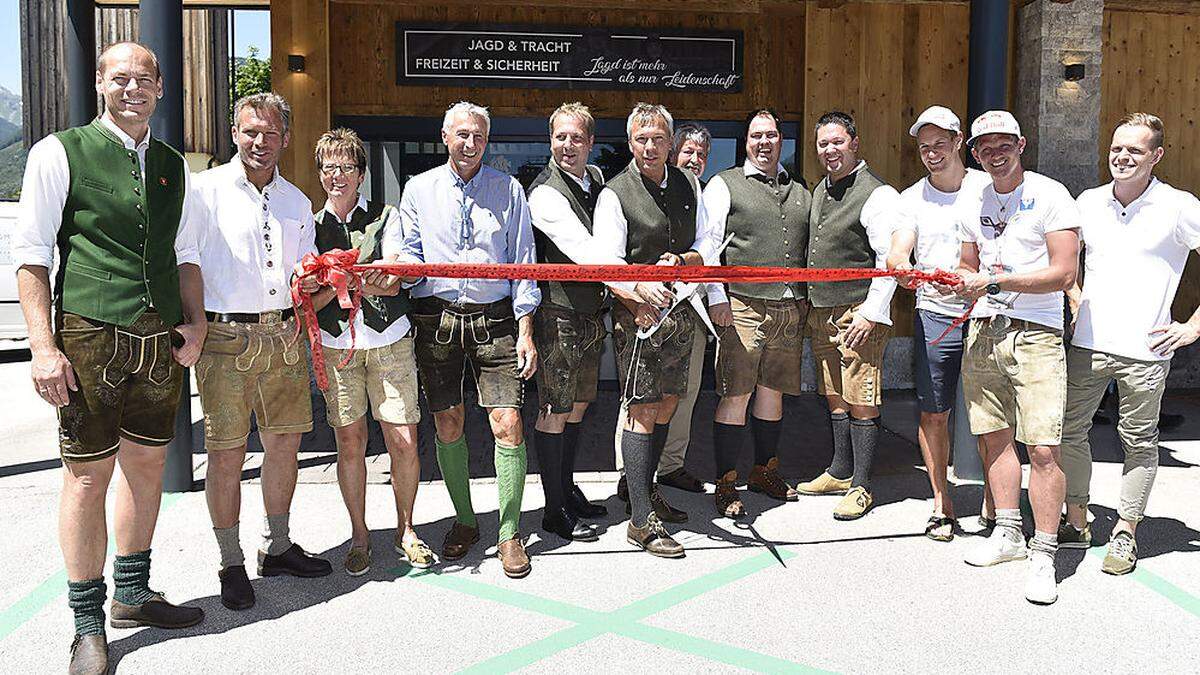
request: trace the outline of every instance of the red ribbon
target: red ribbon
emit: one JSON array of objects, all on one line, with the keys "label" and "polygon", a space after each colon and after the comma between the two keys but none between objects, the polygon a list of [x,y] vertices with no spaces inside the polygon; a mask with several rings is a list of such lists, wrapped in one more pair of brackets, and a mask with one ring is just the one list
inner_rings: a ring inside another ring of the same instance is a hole
[{"label": "red ribbon", "polygon": [[873,268],[801,268],[732,266],[596,265],[550,264],[377,263],[358,265],[358,251],[334,249],[321,255],[308,254],[302,259],[292,291],[294,303],[301,308],[308,324],[308,337],[313,346],[313,364],[319,389],[325,390],[327,384],[311,298],[299,291],[299,280],[313,275],[320,284],[337,288],[340,306],[351,310],[351,327],[360,302],[361,272],[378,271],[401,277],[422,277],[591,282],[639,282],[742,283],[831,282],[889,277],[904,278],[917,282],[956,285],[960,280],[957,274],[940,270],[885,270]]}]

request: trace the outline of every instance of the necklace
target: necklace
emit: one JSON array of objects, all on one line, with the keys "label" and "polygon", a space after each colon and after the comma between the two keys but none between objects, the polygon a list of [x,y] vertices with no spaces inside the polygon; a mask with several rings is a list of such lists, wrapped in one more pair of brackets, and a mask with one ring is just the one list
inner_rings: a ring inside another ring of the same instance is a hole
[{"label": "necklace", "polygon": [[1000,213],[1003,214],[1007,212],[1007,207],[1012,200],[1017,191],[1015,190],[1010,193],[1007,199],[1001,200],[1000,193],[994,191],[995,196],[997,201],[1000,205]]}]

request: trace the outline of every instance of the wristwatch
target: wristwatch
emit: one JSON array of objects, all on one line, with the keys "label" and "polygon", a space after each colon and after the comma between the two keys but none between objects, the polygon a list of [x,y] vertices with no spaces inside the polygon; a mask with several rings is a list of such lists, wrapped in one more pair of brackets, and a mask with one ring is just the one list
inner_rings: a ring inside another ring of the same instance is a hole
[{"label": "wristwatch", "polygon": [[989,272],[989,282],[986,287],[986,291],[988,295],[998,295],[1001,291],[1001,289],[994,272]]}]

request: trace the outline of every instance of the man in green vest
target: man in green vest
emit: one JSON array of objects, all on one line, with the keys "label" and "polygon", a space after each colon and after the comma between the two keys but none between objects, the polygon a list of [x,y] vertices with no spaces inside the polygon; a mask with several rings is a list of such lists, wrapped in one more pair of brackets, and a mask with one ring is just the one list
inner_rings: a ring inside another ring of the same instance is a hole
[{"label": "man in green vest", "polygon": [[[352,525],[351,543],[344,562],[346,574],[364,576],[371,567],[370,534],[365,521],[367,426],[368,403],[373,417],[379,423],[389,456],[398,523],[393,547],[413,568],[429,568],[435,561],[432,551],[415,533],[411,519],[421,470],[417,450],[417,426],[420,420],[417,379],[407,291],[400,288],[401,278],[377,272],[364,273],[362,302],[351,333],[348,311],[332,301],[337,291],[329,287],[319,288],[311,276],[301,281],[302,291],[314,294],[329,386],[325,393],[327,422],[333,427],[338,447],[337,477]],[[395,259],[402,244],[399,215],[395,207],[366,199],[360,192],[367,167],[367,153],[357,133],[340,127],[322,135],[316,144],[315,159],[327,200],[323,209],[315,214],[317,251],[358,249],[362,264]]]},{"label": "man in green vest", "polygon": [[[674,293],[662,283],[638,283],[635,290],[645,301],[641,303],[623,300],[613,308],[614,343],[624,406],[628,407],[622,447],[631,511],[626,540],[659,557],[683,557],[683,547],[670,536],[654,511],[651,499],[653,475],[666,441],[668,427],[680,395],[686,391],[690,351],[696,318],[692,304],[686,298],[676,303]],[[718,263],[719,239],[706,220],[696,177],[667,163],[674,122],[664,106],[638,103],[627,119],[627,130],[633,162],[601,191],[597,201],[593,234],[605,252],[632,264],[691,265]]]},{"label": "man in green vest", "polygon": [[[845,494],[832,513],[839,521],[861,518],[873,505],[869,482],[879,432],[884,348],[891,334],[890,302],[896,287],[895,279],[882,277],[871,280],[811,283],[807,286],[811,307],[806,321],[817,368],[817,391],[828,398],[834,455],[829,468],[816,479],[796,486],[800,494]],[[809,222],[808,266],[815,268],[885,268],[899,195],[858,158],[859,143],[855,122],[848,114],[835,111],[820,116],[815,129],[817,153],[827,175],[814,189]]]},{"label": "man in green vest", "polygon": [[[97,61],[96,90],[104,99],[104,113],[91,123],[47,137],[30,149],[13,247],[21,305],[29,331],[33,382],[40,397],[58,408],[64,476],[60,510],[60,538],[68,582],[68,603],[74,612],[76,635],[71,647],[70,673],[106,673],[108,667],[104,615],[107,534],[105,496],[118,460],[121,470],[114,517],[116,548],[111,626],[121,628],[144,626],[183,628],[202,621],[202,609],[172,605],[149,587],[151,545],[160,502],[165,448],[173,437],[184,369],[196,361],[206,334],[201,274],[194,233],[186,218],[190,176],[181,154],[149,134],[149,120],[163,89],[156,55],[143,45],[122,41],[107,48]],[[52,300],[49,274],[57,248],[58,270]]]},{"label": "man in green vest", "polygon": [[[779,476],[777,453],[783,409],[783,394],[798,395],[801,390],[802,335],[809,307],[804,283],[731,284],[727,295],[723,284],[709,284],[709,313],[720,334],[716,360],[716,389],[721,398],[714,415],[714,447],[717,481],[715,498],[718,514],[728,517],[744,516],[744,506],[736,492],[738,454],[745,443],[747,406],[754,395],[753,421],[754,461],[747,484],[750,489],[781,501],[796,501],[797,493]],[[704,195],[705,210],[713,225],[734,236],[724,252],[723,264],[745,266],[805,267],[811,195],[780,164],[783,141],[776,114],[765,108],[753,111],[748,118],[745,141],[746,159],[743,165],[720,172],[706,187]]]}]

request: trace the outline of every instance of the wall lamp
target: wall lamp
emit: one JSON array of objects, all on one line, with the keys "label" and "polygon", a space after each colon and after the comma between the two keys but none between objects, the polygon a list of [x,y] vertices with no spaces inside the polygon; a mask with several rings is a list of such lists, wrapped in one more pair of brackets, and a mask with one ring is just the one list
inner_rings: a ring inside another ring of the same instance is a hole
[{"label": "wall lamp", "polygon": [[289,54],[287,58],[288,70],[292,72],[300,73],[305,71],[305,58],[303,55]]},{"label": "wall lamp", "polygon": [[1085,76],[1085,65],[1082,63],[1075,63],[1073,64],[1068,64],[1064,66],[1064,72],[1063,76],[1066,81],[1073,82],[1081,81]]}]

